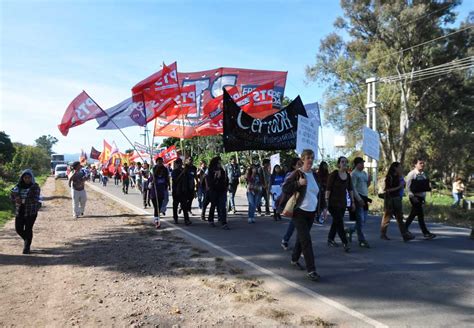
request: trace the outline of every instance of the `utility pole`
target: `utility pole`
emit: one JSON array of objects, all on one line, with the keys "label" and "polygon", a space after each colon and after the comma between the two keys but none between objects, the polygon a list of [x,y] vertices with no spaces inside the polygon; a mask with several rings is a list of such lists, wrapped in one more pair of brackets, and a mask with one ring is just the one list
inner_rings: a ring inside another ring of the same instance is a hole
[{"label": "utility pole", "polygon": [[[367,90],[367,100],[366,107],[367,111],[366,124],[367,127],[373,129],[371,130],[377,131],[376,118],[376,109],[377,105],[376,98],[376,89],[377,77],[372,77],[367,79],[366,78]],[[374,169],[373,170],[373,175],[374,189],[376,192],[377,184],[377,161],[365,155],[366,166],[370,175],[370,168]]]}]

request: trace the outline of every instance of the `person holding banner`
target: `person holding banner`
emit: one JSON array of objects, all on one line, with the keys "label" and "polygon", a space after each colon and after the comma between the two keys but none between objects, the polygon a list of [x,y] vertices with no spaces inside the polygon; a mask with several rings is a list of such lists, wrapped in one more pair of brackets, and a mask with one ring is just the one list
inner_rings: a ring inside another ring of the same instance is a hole
[{"label": "person holding banner", "polygon": [[325,200],[328,205],[328,209],[332,217],[332,222],[328,237],[327,243],[329,247],[337,247],[339,246],[334,239],[337,232],[343,244],[344,251],[349,253],[350,249],[344,227],[344,222],[343,220],[347,205],[346,193],[349,193],[352,211],[355,211],[355,207],[352,182],[350,174],[347,172],[348,166],[348,161],[346,157],[340,156],[337,161],[338,169],[334,171],[329,175],[327,189],[325,195]]},{"label": "person holding banner", "polygon": [[265,159],[262,161],[262,165],[263,166],[258,169],[259,173],[263,178],[263,187],[262,191],[261,196],[257,205],[257,211],[262,217],[263,215],[261,209],[262,201],[261,203],[262,196],[265,201],[265,215],[271,215],[270,210],[270,203],[269,199],[270,199],[271,176],[271,162],[269,159]]},{"label": "person holding banner", "polygon": [[198,202],[200,210],[204,209],[203,208],[203,204],[206,190],[205,189],[205,182],[204,182],[207,172],[206,173],[207,169],[206,161],[202,160],[200,164],[200,166],[197,172],[197,180],[198,178],[197,185],[197,194]]},{"label": "person holding banner", "polygon": [[284,193],[293,195],[296,199],[293,211],[292,221],[297,231],[297,239],[292,253],[291,264],[297,268],[304,270],[303,266],[298,261],[303,253],[306,266],[307,274],[307,278],[313,281],[317,281],[321,278],[316,271],[312,241],[310,231],[318,211],[318,206],[319,186],[316,174],[312,171],[312,167],[314,159],[314,152],[310,149],[304,149],[301,154],[301,159],[303,163],[301,169],[295,170],[287,180],[283,183],[283,191]]}]

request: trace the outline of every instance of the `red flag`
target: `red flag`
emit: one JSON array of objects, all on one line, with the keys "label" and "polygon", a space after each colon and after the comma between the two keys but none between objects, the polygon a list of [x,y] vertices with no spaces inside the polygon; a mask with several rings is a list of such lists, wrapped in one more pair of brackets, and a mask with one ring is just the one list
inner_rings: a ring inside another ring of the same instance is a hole
[{"label": "red flag", "polygon": [[73,100],[67,108],[63,116],[61,123],[58,127],[61,133],[66,137],[70,128],[78,126],[84,123],[89,120],[94,119],[98,117],[106,115],[104,112],[90,96],[84,91],[83,91]]},{"label": "red flag", "polygon": [[172,116],[184,116],[190,114],[197,114],[196,91],[196,86],[193,84],[182,87],[180,93],[174,100],[177,104],[165,110],[165,114],[167,117]]},{"label": "red flag", "polygon": [[273,109],[273,94],[274,82],[272,81],[259,86],[250,92],[244,95],[237,99],[230,93],[229,93],[234,99],[237,105],[242,108],[242,110],[251,116],[255,118],[262,119],[278,111]]},{"label": "red flag", "polygon": [[180,87],[178,79],[177,63],[175,62],[167,67],[164,63],[163,65],[163,69],[140,82],[132,88],[133,101],[143,101],[145,104],[146,110],[153,113],[150,115],[147,114],[147,122],[149,122],[161,114],[172,106],[176,105],[174,98],[180,95]]},{"label": "red flag", "polygon": [[176,150],[176,146],[173,145],[173,146],[168,147],[167,149],[162,151],[157,157],[159,157],[163,158],[164,165],[165,164],[167,164],[177,159],[178,157],[177,151]]}]

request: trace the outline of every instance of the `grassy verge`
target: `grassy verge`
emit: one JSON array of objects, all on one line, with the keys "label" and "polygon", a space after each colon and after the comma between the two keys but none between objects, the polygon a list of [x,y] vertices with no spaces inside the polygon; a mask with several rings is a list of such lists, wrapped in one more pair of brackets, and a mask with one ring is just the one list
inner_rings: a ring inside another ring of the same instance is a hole
[{"label": "grassy verge", "polygon": [[[457,208],[450,208],[453,201],[452,196],[446,193],[436,191],[427,194],[425,208],[425,217],[428,222],[437,222],[453,226],[457,226],[470,228],[474,226],[474,211],[465,210],[459,207]],[[383,214],[383,200],[378,198],[377,196],[371,196],[373,202],[370,207],[370,211],[372,214],[381,215]],[[407,197],[403,197],[403,204],[404,214],[407,215],[412,207]],[[468,200],[474,201],[473,194],[465,196]]]},{"label": "grassy verge", "polygon": [[[16,183],[2,180],[0,180],[0,228],[4,226],[6,222],[14,217],[14,207],[10,199],[10,191]],[[41,186],[44,184],[48,176],[49,175],[43,175],[41,176],[35,177],[37,183]]]}]

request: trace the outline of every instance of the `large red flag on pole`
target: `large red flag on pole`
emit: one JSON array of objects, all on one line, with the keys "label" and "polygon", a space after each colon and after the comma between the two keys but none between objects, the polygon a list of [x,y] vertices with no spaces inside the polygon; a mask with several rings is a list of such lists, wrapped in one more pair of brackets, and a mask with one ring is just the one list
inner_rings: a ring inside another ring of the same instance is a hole
[{"label": "large red flag on pole", "polygon": [[73,100],[67,108],[64,114],[61,122],[58,126],[61,133],[66,137],[70,128],[78,126],[88,121],[96,118],[102,116],[106,115],[104,111],[100,107],[84,90]]},{"label": "large red flag on pole", "polygon": [[147,114],[147,122],[149,122],[158,116],[159,116],[166,110],[177,104],[176,100],[174,99],[180,95],[180,85],[178,80],[177,63],[175,62],[167,67],[164,63],[163,65],[163,69],[140,82],[132,88],[132,96],[134,101],[143,101],[147,112],[151,112],[152,114]]}]

